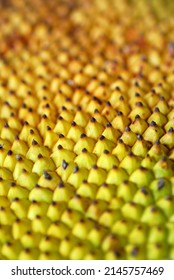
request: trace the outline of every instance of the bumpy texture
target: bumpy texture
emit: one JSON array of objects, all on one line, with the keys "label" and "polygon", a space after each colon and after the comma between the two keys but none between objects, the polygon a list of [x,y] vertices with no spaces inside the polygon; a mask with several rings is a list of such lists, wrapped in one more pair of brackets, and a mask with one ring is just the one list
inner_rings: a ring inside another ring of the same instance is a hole
[{"label": "bumpy texture", "polygon": [[72,1],[10,0],[0,2],[0,175],[0,259],[174,259],[174,36],[173,1],[154,1],[80,0]]}]

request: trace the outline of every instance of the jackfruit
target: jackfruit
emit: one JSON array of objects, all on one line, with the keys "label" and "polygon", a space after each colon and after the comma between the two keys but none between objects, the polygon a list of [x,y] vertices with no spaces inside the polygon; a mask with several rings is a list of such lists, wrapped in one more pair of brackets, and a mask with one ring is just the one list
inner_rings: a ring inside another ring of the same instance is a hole
[{"label": "jackfruit", "polygon": [[52,259],[83,259],[174,259],[174,93],[174,21],[173,17],[174,5],[172,1],[124,0],[73,0],[12,0],[4,1],[0,0],[1,25],[0,40],[0,259],[29,259],[47,260]]}]

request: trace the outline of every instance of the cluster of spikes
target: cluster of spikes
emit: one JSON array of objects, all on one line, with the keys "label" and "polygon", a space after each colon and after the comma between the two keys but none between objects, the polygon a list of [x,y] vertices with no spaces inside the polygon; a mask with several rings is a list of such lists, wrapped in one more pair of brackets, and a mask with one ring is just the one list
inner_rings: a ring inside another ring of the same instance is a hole
[{"label": "cluster of spikes", "polygon": [[162,1],[151,1],[101,0],[77,1],[10,0],[0,2],[1,25],[0,40],[0,259],[48,259],[174,259],[174,19],[163,14]]}]

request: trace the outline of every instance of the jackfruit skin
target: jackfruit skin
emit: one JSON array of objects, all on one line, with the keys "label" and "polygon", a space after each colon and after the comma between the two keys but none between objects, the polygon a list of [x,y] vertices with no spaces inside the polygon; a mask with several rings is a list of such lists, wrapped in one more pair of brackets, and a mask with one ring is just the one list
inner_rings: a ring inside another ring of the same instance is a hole
[{"label": "jackfruit skin", "polygon": [[0,40],[0,259],[35,259],[40,260],[87,259],[174,259],[173,251],[174,245],[174,70],[174,20],[170,14],[173,8],[172,1],[168,1],[170,9],[164,9],[164,1],[120,1],[114,0],[74,1],[10,0],[0,2],[1,25]]}]

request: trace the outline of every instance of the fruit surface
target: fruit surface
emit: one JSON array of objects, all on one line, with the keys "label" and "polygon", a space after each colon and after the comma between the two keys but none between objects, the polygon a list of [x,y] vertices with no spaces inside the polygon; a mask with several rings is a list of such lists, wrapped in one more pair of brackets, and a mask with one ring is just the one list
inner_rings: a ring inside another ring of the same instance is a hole
[{"label": "fruit surface", "polygon": [[174,8],[173,1],[166,1],[90,0],[61,0],[10,0],[0,2],[0,153],[0,259],[162,259],[174,259],[173,249],[174,245],[174,19],[172,15]]}]

